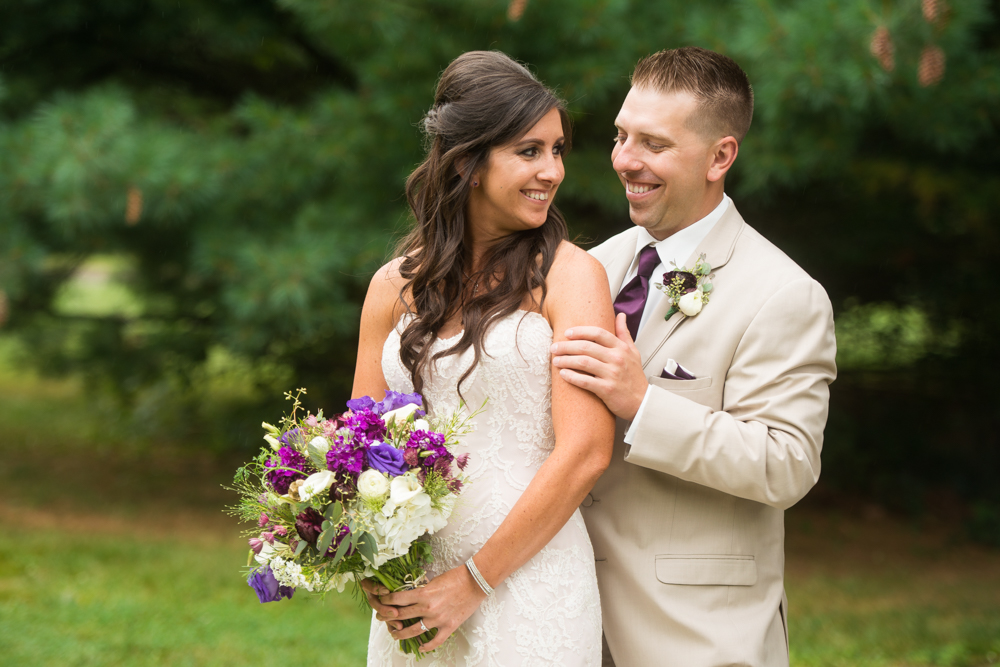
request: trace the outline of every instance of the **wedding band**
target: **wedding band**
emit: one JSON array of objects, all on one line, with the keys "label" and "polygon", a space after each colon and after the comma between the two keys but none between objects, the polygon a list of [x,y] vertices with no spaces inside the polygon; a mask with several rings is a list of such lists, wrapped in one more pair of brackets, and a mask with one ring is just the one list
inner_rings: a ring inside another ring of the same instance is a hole
[{"label": "wedding band", "polygon": [[419,623],[422,630],[425,633],[429,632],[429,630],[426,626],[422,618],[421,618]]}]

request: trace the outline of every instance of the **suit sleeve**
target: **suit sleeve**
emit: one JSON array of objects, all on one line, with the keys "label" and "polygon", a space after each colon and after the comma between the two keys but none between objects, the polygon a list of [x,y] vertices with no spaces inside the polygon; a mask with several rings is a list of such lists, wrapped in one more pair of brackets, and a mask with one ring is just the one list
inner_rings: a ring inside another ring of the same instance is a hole
[{"label": "suit sleeve", "polygon": [[828,413],[829,385],[836,377],[836,353],[832,309],[824,289],[812,279],[804,278],[785,285],[766,301],[741,337],[725,380],[722,409],[717,411],[655,385],[650,385],[642,410],[630,430],[630,446],[625,461],[783,510],[796,504],[819,479],[821,447]]}]

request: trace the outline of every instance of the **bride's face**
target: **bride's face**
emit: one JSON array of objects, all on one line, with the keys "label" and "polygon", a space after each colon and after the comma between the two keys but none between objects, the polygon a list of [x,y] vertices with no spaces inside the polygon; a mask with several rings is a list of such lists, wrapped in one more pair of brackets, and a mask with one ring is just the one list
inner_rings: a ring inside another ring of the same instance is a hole
[{"label": "bride's face", "polygon": [[508,235],[515,232],[539,227],[546,221],[548,209],[565,174],[562,155],[565,142],[560,113],[555,107],[515,142],[492,149],[486,167],[473,174],[473,180],[480,184],[471,191],[468,209],[470,224],[487,240]]}]

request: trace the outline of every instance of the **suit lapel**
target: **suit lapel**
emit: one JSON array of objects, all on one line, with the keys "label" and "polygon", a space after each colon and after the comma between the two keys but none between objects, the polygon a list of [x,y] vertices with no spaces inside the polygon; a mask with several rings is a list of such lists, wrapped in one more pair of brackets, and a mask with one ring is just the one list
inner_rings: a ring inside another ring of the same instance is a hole
[{"label": "suit lapel", "polygon": [[616,297],[622,286],[622,283],[635,256],[636,237],[640,228],[635,227],[627,233],[622,234],[619,245],[613,249],[605,268],[608,278],[612,300]]},{"label": "suit lapel", "polygon": [[[706,260],[712,267],[712,272],[717,273],[731,258],[736,242],[745,223],[732,203],[724,214],[691,255],[683,266],[691,268],[703,252],[706,256]],[[669,320],[663,320],[671,304],[667,299],[662,299],[650,316],[646,324],[639,333],[635,342],[642,356],[644,369],[669,337],[681,323],[689,318],[678,312],[674,313]]]}]

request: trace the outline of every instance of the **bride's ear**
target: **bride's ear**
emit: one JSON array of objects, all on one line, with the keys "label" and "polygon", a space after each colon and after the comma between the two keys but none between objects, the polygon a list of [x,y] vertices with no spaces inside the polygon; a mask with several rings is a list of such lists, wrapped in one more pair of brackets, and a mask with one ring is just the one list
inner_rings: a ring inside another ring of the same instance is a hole
[{"label": "bride's ear", "polygon": [[[462,178],[465,178],[468,172],[470,158],[468,156],[464,156],[457,159],[455,163],[455,169]],[[475,188],[479,186],[479,169],[469,174],[470,185]]]}]

